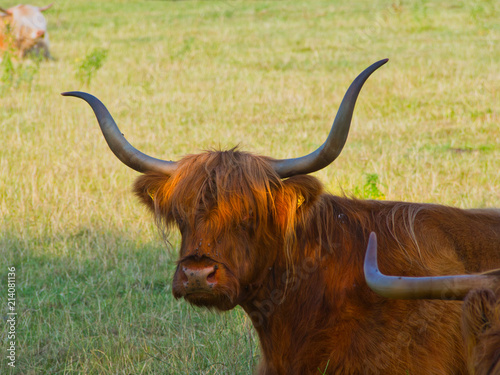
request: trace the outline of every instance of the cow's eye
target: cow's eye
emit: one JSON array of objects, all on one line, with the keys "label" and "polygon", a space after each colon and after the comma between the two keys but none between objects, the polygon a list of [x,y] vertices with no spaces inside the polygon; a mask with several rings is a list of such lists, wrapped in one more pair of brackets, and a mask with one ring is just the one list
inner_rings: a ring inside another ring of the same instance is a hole
[{"label": "cow's eye", "polygon": [[173,217],[174,220],[179,229],[181,229],[185,226],[186,222],[185,218],[178,214],[174,214]]},{"label": "cow's eye", "polygon": [[176,222],[179,228],[185,227],[184,226],[186,222],[183,218],[178,217],[177,219],[176,217]]},{"label": "cow's eye", "polygon": [[247,216],[239,223],[239,227],[244,230],[252,230],[255,226],[255,219],[251,216]]}]

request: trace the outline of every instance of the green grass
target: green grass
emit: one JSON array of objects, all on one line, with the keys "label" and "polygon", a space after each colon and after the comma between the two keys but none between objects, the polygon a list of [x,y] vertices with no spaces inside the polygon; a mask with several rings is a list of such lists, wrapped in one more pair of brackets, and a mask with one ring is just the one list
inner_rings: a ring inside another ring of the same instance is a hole
[{"label": "green grass", "polygon": [[[10,371],[2,354],[0,373],[30,374],[248,374],[254,372],[259,358],[257,336],[240,308],[222,315],[198,309],[173,299],[170,288],[178,237],[173,238],[174,251],[167,251],[148,214],[131,195],[131,185],[137,174],[121,164],[107,148],[89,107],[80,100],[60,97],[60,91],[87,90],[105,103],[132,144],[150,155],[171,159],[212,147],[228,148],[240,144],[243,149],[280,158],[304,155],[323,143],[345,90],[358,73],[375,61],[387,57],[391,61],[370,78],[360,94],[348,142],[341,156],[329,167],[316,173],[331,192],[453,205],[461,207],[500,207],[500,4],[495,1],[358,1],[353,4],[339,1],[187,1],[109,2],[60,0],[46,13],[55,61],[13,61],[11,81],[0,69],[0,170],[0,316],[6,317],[7,266],[16,266],[18,315],[17,368]],[[95,50],[108,52],[88,81],[80,66]],[[0,353],[7,352],[6,328],[0,330]]]}]

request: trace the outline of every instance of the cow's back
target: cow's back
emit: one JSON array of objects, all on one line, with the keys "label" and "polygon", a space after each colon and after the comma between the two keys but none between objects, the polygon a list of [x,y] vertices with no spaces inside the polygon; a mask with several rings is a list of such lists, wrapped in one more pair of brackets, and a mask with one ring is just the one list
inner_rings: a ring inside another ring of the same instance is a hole
[{"label": "cow's back", "polygon": [[[317,373],[318,368],[329,374],[467,374],[467,370],[460,326],[462,303],[453,301],[405,300],[392,300],[378,296],[369,289],[364,280],[363,263],[369,233],[375,230],[379,239],[379,267],[382,272],[390,275],[429,276],[475,272],[500,266],[500,216],[496,210],[464,210],[436,205],[378,201],[365,201],[324,195],[315,208],[307,227],[297,230],[302,239],[297,249],[302,252],[302,262],[297,257],[296,268],[303,269],[297,291],[281,304],[269,305],[269,298],[263,300],[272,310],[264,328],[257,327],[260,336],[265,359],[261,367],[261,374],[286,373]],[[275,267],[273,279],[280,279],[286,268]],[[263,295],[270,294],[285,287],[274,284]],[[245,309],[251,314],[257,310],[255,305]],[[310,263],[315,256],[319,264]]]}]

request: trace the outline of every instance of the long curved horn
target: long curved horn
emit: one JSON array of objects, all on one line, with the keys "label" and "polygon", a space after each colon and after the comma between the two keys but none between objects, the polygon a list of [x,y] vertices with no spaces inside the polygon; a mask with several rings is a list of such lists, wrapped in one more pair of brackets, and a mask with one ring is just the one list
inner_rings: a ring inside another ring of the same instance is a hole
[{"label": "long curved horn", "polygon": [[170,175],[174,172],[177,166],[176,162],[157,159],[143,153],[134,148],[125,138],[116,124],[110,113],[101,101],[95,97],[87,93],[74,91],[62,93],[63,96],[72,96],[80,98],[86,101],[92,108],[100,126],[102,132],[108,145],[112,151],[118,158],[122,162],[129,167],[139,172],[158,172]]},{"label": "long curved horn", "polygon": [[378,268],[377,255],[377,238],[373,231],[370,235],[365,258],[364,267],[365,278],[368,285],[373,291],[380,295],[388,298],[403,299],[430,299],[453,300],[461,300],[467,295],[470,290],[480,288],[488,288],[492,289],[499,285],[500,281],[500,269],[486,272],[481,274],[469,275],[460,275],[429,277],[412,277],[388,276],[381,273]]},{"label": "long curved horn", "polygon": [[11,13],[8,9],[1,8],[0,6],[0,12],[2,12],[8,15],[12,15],[12,11]]},{"label": "long curved horn", "polygon": [[306,174],[314,172],[327,166],[339,156],[346,142],[354,109],[357,97],[364,83],[373,72],[386,63],[389,59],[384,59],[373,64],[362,72],[352,83],[346,93],[342,101],[327,139],[318,149],[308,155],[297,158],[272,160],[271,163],[278,174],[281,178],[285,178],[300,174]]}]

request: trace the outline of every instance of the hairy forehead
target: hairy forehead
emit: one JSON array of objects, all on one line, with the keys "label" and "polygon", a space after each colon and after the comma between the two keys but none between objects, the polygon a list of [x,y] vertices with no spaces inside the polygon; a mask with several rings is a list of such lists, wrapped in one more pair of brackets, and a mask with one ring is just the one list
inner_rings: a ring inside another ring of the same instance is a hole
[{"label": "hairy forehead", "polygon": [[18,5],[18,6],[11,8],[15,20],[26,26],[38,27],[42,27],[46,25],[46,21],[45,18],[37,7],[29,5]]},{"label": "hairy forehead", "polygon": [[248,153],[230,150],[231,151],[211,151],[200,154],[187,156],[179,162],[179,167],[176,173],[172,178],[172,181],[178,184],[182,181],[190,185],[193,190],[210,190],[217,194],[232,193],[239,193],[239,190],[251,188],[252,189],[267,189],[272,185],[280,185],[280,178],[274,171],[268,162],[267,158],[258,156]]},{"label": "hairy forehead", "polygon": [[[281,181],[265,158],[247,153],[232,150],[228,151],[213,151],[195,155],[189,155],[180,161],[178,170],[169,180],[165,186],[171,195],[171,201],[181,205],[212,208],[216,206],[220,209],[224,209],[224,205],[235,206],[251,206],[263,200],[268,200],[268,195],[276,188],[281,185]],[[235,209],[245,207],[228,207]]]}]

